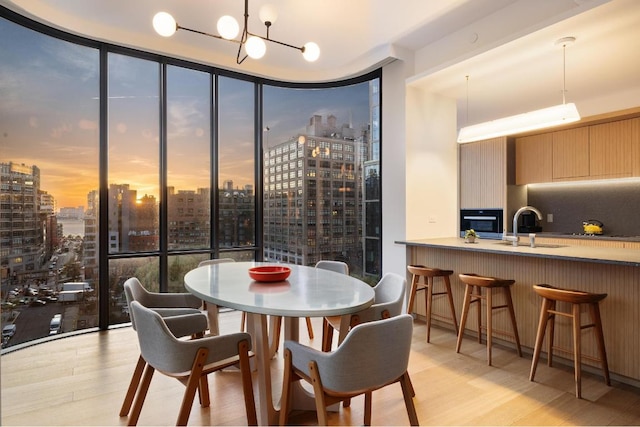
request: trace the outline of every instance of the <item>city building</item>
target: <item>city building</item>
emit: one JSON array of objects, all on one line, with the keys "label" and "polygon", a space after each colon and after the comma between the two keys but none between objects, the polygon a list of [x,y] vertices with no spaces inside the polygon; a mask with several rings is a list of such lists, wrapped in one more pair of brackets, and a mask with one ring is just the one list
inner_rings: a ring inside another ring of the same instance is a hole
[{"label": "city building", "polygon": [[[3,283],[10,282],[15,285],[22,283],[31,278],[39,278],[44,270],[43,266],[46,260],[47,250],[51,251],[57,240],[57,229],[55,221],[47,212],[41,214],[40,185],[40,169],[34,165],[27,165],[10,162],[1,162],[0,167],[0,261],[1,275]],[[45,243],[45,231],[47,238]]]},{"label": "city building", "polygon": [[240,188],[234,188],[233,180],[228,180],[223,183],[222,188],[218,189],[218,195],[219,217],[218,222],[219,244],[221,248],[236,248],[249,246],[255,244],[255,195],[252,185],[246,185]]},{"label": "city building", "polygon": [[85,210],[84,223],[83,253],[82,262],[83,263],[85,279],[90,280],[96,280],[98,277],[98,258],[99,254],[98,235],[98,209],[99,205],[98,192],[92,189],[87,195],[87,209]]}]

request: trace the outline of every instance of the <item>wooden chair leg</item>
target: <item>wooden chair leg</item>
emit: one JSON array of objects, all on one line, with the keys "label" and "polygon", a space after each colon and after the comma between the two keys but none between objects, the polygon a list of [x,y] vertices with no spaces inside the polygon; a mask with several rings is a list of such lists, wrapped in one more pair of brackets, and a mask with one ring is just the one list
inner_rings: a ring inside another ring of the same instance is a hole
[{"label": "wooden chair leg", "polygon": [[409,419],[412,426],[418,426],[419,424],[415,407],[414,403],[412,398],[416,395],[415,394],[408,372],[405,372],[400,380],[402,390]]},{"label": "wooden chair leg", "polygon": [[425,298],[426,306],[426,318],[427,338],[426,340],[428,344],[430,341],[431,316],[432,312],[433,288],[433,277],[427,277],[427,285]]},{"label": "wooden chair leg", "polygon": [[459,353],[464,332],[466,324],[471,297],[471,286],[467,284],[465,286],[465,292],[462,311],[459,329],[456,346],[456,353]]},{"label": "wooden chair leg", "polygon": [[291,391],[293,371],[292,360],[292,355],[290,349],[285,349],[283,357],[284,357],[283,389],[281,396],[281,404],[279,422],[281,426],[287,425],[291,402]]},{"label": "wooden chair leg", "polygon": [[413,307],[417,290],[419,279],[420,276],[414,274],[412,278],[412,282],[411,286],[407,308],[407,313],[410,314],[413,312]]},{"label": "wooden chair leg", "polygon": [[[478,343],[482,344],[482,335],[481,331],[482,321],[482,289],[478,286],[472,286],[472,297],[470,303],[477,303],[477,312],[476,312],[478,331]],[[489,310],[488,306],[487,304],[487,310]],[[478,293],[474,294],[474,291]]]},{"label": "wooden chair leg", "polygon": [[[486,306],[487,324],[486,328],[487,354],[487,363],[490,367],[492,364],[492,338],[493,324],[492,320],[493,304],[493,289],[490,288],[486,290],[486,299],[487,303]],[[478,330],[480,335],[481,331],[480,324]],[[481,307],[481,302],[478,307],[479,311]]]},{"label": "wooden chair leg", "polygon": [[210,398],[209,391],[208,378],[206,375],[202,375],[200,378],[197,391],[198,391],[199,401],[201,407],[205,408],[210,406]]},{"label": "wooden chair leg", "polygon": [[363,424],[366,426],[370,426],[371,424],[372,401],[372,393],[373,392],[369,391],[364,393],[365,397],[364,408],[364,420]]},{"label": "wooden chair leg", "polygon": [[547,339],[548,352],[547,355],[547,365],[552,368],[553,358],[553,352],[555,332],[555,313],[552,312],[556,309],[556,300],[551,300],[548,312],[550,312],[548,319],[548,327],[549,331]]},{"label": "wooden chair leg", "polygon": [[408,385],[410,389],[411,396],[414,397],[415,397],[416,394],[410,378],[407,372],[407,377]]},{"label": "wooden chair leg", "polygon": [[248,352],[249,344],[246,340],[239,343],[239,362],[242,380],[242,384],[245,407],[247,418],[247,422],[249,426],[257,425],[257,417],[253,387],[251,369]]},{"label": "wooden chair leg", "polygon": [[550,302],[547,298],[543,298],[538,327],[534,349],[529,379],[531,381],[533,381],[535,376],[536,370],[540,355],[549,316],[548,310],[550,306]]},{"label": "wooden chair leg", "polygon": [[449,276],[444,275],[444,278],[446,291],[451,311],[454,326],[456,333],[456,335],[459,331],[459,329],[458,324],[456,316],[455,309]]},{"label": "wooden chair leg", "polygon": [[577,398],[581,398],[581,331],[580,306],[579,304],[572,304],[573,324],[573,334],[574,356],[575,387],[576,395]]},{"label": "wooden chair leg", "polygon": [[324,426],[328,425],[327,420],[327,416],[325,394],[323,389],[321,380],[317,365],[315,361],[311,361],[309,364],[309,368],[311,380],[313,387],[315,399],[318,421],[319,426]]},{"label": "wooden chair leg", "polygon": [[120,411],[119,416],[123,417],[128,415],[130,409],[141,379],[146,363],[141,354],[138,360],[128,388]]},{"label": "wooden chair leg", "polygon": [[504,291],[508,309],[511,320],[516,346],[518,356],[522,358],[522,353],[519,335],[517,325],[513,302],[511,294],[511,291],[509,287],[503,287]]},{"label": "wooden chair leg", "polygon": [[242,332],[246,331],[246,312],[243,311],[241,315],[241,322],[240,331]]},{"label": "wooden chair leg", "polygon": [[331,351],[333,335],[334,333],[334,329],[329,322],[325,319],[323,319],[323,339],[321,348],[323,352],[329,352]]},{"label": "wooden chair leg", "polygon": [[597,344],[598,344],[599,355],[606,385],[611,386],[609,372],[603,333],[602,324],[598,303],[590,304],[590,308],[592,320],[594,324]]},{"label": "wooden chair leg", "polygon": [[186,383],[186,387],[176,423],[177,426],[186,426],[187,424],[196,391],[199,387],[201,375],[203,375],[202,370],[206,362],[208,354],[208,349],[202,348],[198,350],[194,359],[191,371]]},{"label": "wooden chair leg", "polygon": [[151,380],[155,371],[153,367],[147,364],[144,371],[141,383],[140,381],[138,392],[134,402],[128,422],[128,426],[135,426],[139,418],[144,401],[146,397]]},{"label": "wooden chair leg", "polygon": [[311,319],[308,317],[306,317],[306,322],[309,339],[314,339],[313,327],[312,326]]}]

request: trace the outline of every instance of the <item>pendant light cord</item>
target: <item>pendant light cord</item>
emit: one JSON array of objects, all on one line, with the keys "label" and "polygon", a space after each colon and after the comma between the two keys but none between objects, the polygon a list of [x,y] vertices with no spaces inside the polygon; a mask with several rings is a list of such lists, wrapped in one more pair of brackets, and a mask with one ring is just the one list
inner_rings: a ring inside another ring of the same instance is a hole
[{"label": "pendant light cord", "polygon": [[466,75],[466,110],[465,125],[467,125],[468,127],[469,121],[469,75]]},{"label": "pendant light cord", "polygon": [[563,104],[566,104],[566,43],[564,43],[563,46],[563,89],[562,93],[563,99]]}]

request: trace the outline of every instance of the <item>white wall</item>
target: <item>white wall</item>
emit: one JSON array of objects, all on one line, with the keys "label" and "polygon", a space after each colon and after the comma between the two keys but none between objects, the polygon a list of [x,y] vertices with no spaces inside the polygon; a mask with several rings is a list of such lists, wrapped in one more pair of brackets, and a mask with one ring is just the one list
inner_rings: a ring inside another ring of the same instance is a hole
[{"label": "white wall", "polygon": [[404,276],[406,272],[406,264],[405,245],[394,244],[395,241],[404,240],[406,233],[405,215],[406,203],[405,195],[406,175],[405,154],[406,150],[405,95],[405,79],[413,70],[412,60],[407,61],[398,60],[382,68],[382,145],[381,149],[382,181],[382,234],[382,273],[393,272]]},{"label": "white wall", "polygon": [[397,60],[383,68],[382,87],[382,194],[383,246],[382,251],[383,273],[392,272],[406,275],[406,246],[394,242],[410,239],[456,235],[458,210],[458,149],[456,141],[456,109],[455,100],[444,98],[407,86],[406,80],[413,72],[413,62]]},{"label": "white wall", "polygon": [[406,153],[406,171],[407,175],[406,194],[406,239],[415,239],[431,237],[452,237],[457,235],[458,213],[458,146],[456,142],[456,105],[455,100],[432,94],[413,87],[408,87],[406,103],[407,142]]}]

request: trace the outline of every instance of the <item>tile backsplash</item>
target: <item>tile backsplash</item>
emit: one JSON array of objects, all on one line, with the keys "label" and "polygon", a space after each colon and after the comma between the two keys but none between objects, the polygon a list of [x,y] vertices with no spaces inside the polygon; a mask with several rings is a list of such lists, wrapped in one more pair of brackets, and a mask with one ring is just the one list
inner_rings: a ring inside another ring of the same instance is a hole
[{"label": "tile backsplash", "polygon": [[[537,186],[529,186],[527,192],[528,204],[537,208],[543,213],[543,220],[541,224],[544,232],[579,233],[583,232],[582,221],[592,219],[600,220],[604,225],[604,234],[610,236],[640,236],[640,181],[614,182],[600,181],[596,182]],[[547,223],[547,214],[553,214],[553,222]]]}]

